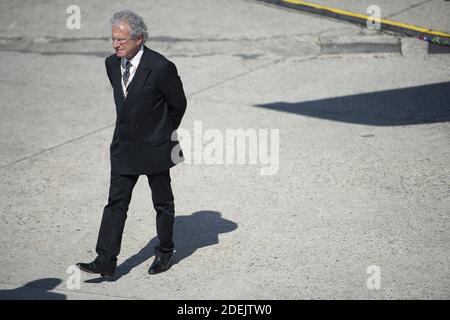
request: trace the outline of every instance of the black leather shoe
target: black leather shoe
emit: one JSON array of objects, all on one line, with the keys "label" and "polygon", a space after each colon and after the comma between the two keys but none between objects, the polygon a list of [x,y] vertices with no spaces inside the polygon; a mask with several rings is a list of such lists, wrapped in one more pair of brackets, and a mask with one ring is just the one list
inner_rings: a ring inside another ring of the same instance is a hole
[{"label": "black leather shoe", "polygon": [[168,270],[171,266],[174,254],[172,253],[173,254],[168,254],[156,255],[154,260],[148,271],[149,274],[157,274]]},{"label": "black leather shoe", "polygon": [[101,274],[101,276],[106,276],[113,277],[115,273],[117,267],[117,263],[116,262],[106,263],[101,263],[95,260],[89,263],[76,263],[80,270],[81,270],[88,273],[99,274]]}]

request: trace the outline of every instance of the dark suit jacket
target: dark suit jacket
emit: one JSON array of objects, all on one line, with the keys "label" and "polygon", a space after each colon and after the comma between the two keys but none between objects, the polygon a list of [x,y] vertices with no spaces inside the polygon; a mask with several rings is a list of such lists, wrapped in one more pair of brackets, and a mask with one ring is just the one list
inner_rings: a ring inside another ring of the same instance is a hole
[{"label": "dark suit jacket", "polygon": [[172,141],[171,136],[174,130],[178,128],[186,108],[186,99],[181,81],[174,64],[162,55],[144,46],[144,51],[134,77],[128,86],[128,95],[124,98],[121,81],[120,59],[114,54],[105,59],[106,70],[113,89],[117,115],[115,130],[110,148],[111,166],[111,172],[115,174],[130,174],[135,175],[157,173],[168,169],[184,159],[177,157],[171,157],[172,150],[179,150],[179,155],[182,156],[178,141]]}]

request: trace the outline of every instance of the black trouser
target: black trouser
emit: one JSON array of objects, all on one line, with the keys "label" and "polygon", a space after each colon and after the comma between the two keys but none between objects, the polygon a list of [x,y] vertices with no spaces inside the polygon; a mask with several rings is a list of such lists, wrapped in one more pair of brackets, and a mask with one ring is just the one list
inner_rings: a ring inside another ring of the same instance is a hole
[{"label": "black trouser", "polygon": [[[111,175],[108,203],[104,208],[103,215],[96,247],[96,251],[98,255],[97,259],[103,262],[116,261],[120,251],[122,236],[128,209],[132,194],[133,189],[140,175]],[[173,241],[174,209],[174,199],[171,187],[169,170],[160,173],[147,175],[152,194],[153,205],[156,212],[156,223],[157,235],[159,239],[159,246],[155,248],[155,254],[173,253],[174,245]]]}]

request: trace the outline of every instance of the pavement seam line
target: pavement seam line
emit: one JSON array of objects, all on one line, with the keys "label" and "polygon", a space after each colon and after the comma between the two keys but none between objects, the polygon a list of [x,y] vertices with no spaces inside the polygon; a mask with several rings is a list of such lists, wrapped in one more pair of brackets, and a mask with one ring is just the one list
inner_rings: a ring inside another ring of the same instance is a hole
[{"label": "pavement seam line", "polygon": [[[256,68],[247,71],[234,76],[230,78],[224,80],[208,87],[195,92],[188,96],[192,97],[199,94],[228,82],[251,73],[265,68],[269,66],[274,65],[280,62],[286,61],[286,59],[285,58],[281,58]],[[301,62],[306,61],[313,60],[318,58],[318,56],[312,56],[301,60]]]},{"label": "pavement seam line", "polygon": [[432,0],[426,0],[412,5],[407,8],[400,10],[385,17],[387,18],[391,18],[395,16],[410,10],[420,6],[427,3],[434,1]]},{"label": "pavement seam line", "polygon": [[42,150],[29,156],[24,157],[7,164],[0,167],[0,170],[6,168],[23,161],[30,159],[39,155],[46,152],[51,151],[64,145],[80,140],[84,138],[92,135],[114,126],[114,124],[110,124],[110,125],[100,128],[78,137],[69,140],[59,144]]},{"label": "pavement seam line", "polygon": [[[114,123],[105,127],[95,130],[83,135],[69,140],[54,146],[42,150],[34,154],[19,159],[0,167],[0,170],[7,168],[16,164],[35,157],[46,152],[51,151],[67,144],[77,141],[114,126]],[[264,67],[272,65],[284,60],[285,59],[279,59],[274,61],[273,61],[257,68],[249,70],[245,72],[224,80],[220,82],[206,88],[202,89],[187,96],[189,98],[193,96],[213,88],[227,82],[245,75],[257,70],[264,68]]]}]

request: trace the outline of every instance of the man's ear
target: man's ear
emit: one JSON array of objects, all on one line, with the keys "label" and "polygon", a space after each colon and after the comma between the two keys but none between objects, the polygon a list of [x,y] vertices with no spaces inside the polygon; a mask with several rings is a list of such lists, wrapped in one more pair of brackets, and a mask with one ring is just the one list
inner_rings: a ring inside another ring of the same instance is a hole
[{"label": "man's ear", "polygon": [[139,36],[137,40],[139,41],[137,41],[138,45],[141,45],[143,42],[143,36],[141,36],[143,35]]}]

